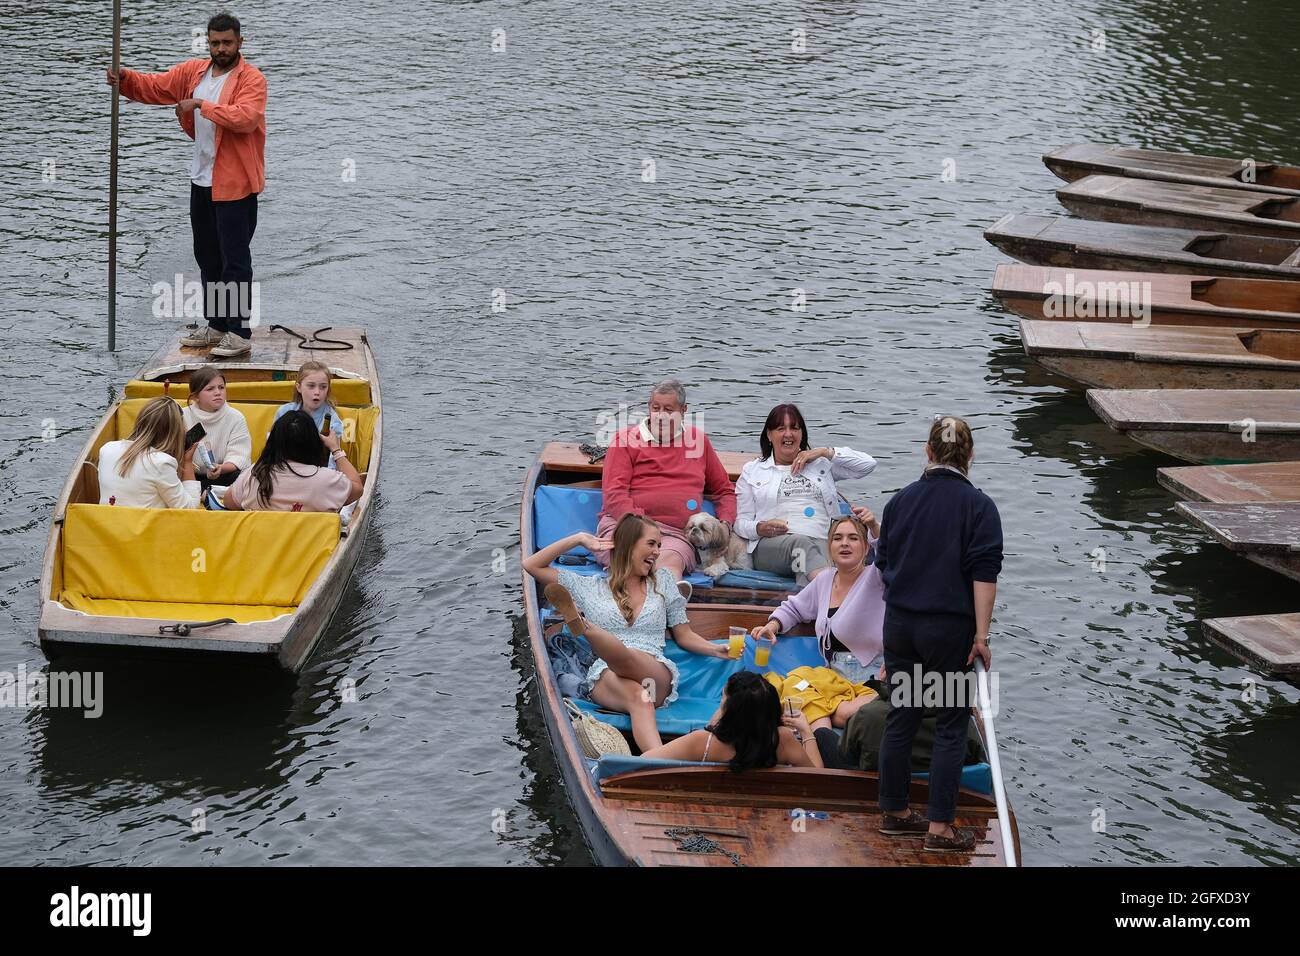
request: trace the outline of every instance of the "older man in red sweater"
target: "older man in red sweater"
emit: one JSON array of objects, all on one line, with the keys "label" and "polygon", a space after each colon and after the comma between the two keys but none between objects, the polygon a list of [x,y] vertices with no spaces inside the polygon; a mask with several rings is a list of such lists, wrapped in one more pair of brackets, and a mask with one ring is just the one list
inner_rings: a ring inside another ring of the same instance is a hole
[{"label": "older man in red sweater", "polygon": [[[737,507],[733,483],[703,430],[682,424],[687,408],[685,388],[674,378],[655,386],[649,400],[647,418],[616,433],[605,456],[602,481],[603,507],[597,529],[598,537],[611,538],[618,521],[629,511],[656,520],[664,534],[658,566],[668,569],[678,581],[696,568],[696,554],[683,529],[691,516],[700,512],[706,499],[714,503],[717,517],[730,527],[735,521]],[[610,553],[597,552],[596,559],[607,567]]]}]

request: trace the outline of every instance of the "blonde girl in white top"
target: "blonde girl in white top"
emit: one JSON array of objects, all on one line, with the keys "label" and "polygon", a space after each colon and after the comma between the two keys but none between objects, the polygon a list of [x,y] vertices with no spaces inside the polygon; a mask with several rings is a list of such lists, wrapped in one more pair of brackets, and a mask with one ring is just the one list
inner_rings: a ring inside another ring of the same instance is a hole
[{"label": "blonde girl in white top", "polygon": [[[196,451],[196,473],[201,485],[230,486],[242,471],[250,467],[252,446],[250,433],[244,414],[228,404],[226,397],[226,383],[223,373],[215,367],[203,366],[192,373],[189,383],[189,401],[183,412],[184,427],[187,431],[196,424],[201,424],[206,432]],[[204,468],[205,457],[214,463],[209,469]]]},{"label": "blonde girl in white top", "polygon": [[101,504],[151,508],[199,508],[200,487],[193,470],[194,445],[187,452],[184,448],[185,429],[180,408],[173,399],[164,396],[150,400],[141,411],[129,438],[106,443],[100,450],[98,465]]}]

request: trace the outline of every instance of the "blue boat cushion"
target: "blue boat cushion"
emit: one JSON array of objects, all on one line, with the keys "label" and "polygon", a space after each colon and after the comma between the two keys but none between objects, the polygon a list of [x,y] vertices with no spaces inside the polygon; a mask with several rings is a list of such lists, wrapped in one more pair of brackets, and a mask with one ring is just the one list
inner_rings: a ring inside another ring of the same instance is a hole
[{"label": "blue boat cushion", "polygon": [[[577,488],[560,485],[541,485],[536,490],[534,501],[534,527],[535,547],[539,550],[577,531],[595,532],[603,500],[602,490],[593,488]],[[723,586],[760,590],[797,590],[794,578],[755,570],[733,570],[715,580],[697,571],[688,576],[687,580],[695,587],[708,587],[716,583]],[[581,574],[603,573],[587,549],[579,546],[565,553],[586,558],[590,564],[564,565]],[[716,514],[713,503],[705,500],[702,508],[709,514]],[[841,513],[849,513],[848,505],[841,501]]]},{"label": "blue boat cushion", "polygon": [[[726,682],[733,673],[743,669],[758,670],[754,662],[754,640],[747,637],[744,654],[737,660],[722,660],[694,654],[682,649],[671,639],[666,644],[665,655],[678,665],[681,675],[678,701],[656,710],[656,722],[661,734],[668,736],[682,735],[705,726],[718,707]],[[789,636],[780,638],[771,652],[767,669],[783,674],[801,666],[816,666],[824,664],[816,636]],[[648,761],[644,758],[623,756],[617,759],[634,763],[613,763],[593,769],[594,780],[644,767],[674,764],[678,762]],[[983,793],[991,793],[991,774],[986,763],[963,767],[962,786]],[[603,710],[591,700],[574,700],[578,707],[614,727],[630,732],[631,724],[628,715]],[[603,765],[611,757],[602,757],[598,763]],[[922,779],[928,774],[916,774]]]}]

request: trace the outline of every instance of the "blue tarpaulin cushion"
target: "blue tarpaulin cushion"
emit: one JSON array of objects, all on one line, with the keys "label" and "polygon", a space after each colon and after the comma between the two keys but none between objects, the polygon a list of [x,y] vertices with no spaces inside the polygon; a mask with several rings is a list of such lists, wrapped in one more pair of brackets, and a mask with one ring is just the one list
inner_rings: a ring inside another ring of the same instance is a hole
[{"label": "blue tarpaulin cushion", "polygon": [[752,569],[734,569],[717,578],[714,583],[721,586],[762,590],[798,591],[798,587],[794,578]]},{"label": "blue tarpaulin cushion", "polygon": [[[678,691],[679,699],[672,704],[656,710],[656,722],[660,733],[666,736],[682,735],[705,726],[718,707],[726,682],[733,673],[743,669],[758,671],[754,663],[754,639],[748,636],[744,653],[739,660],[725,660],[697,655],[684,650],[671,640],[666,643],[665,656],[678,665],[681,675]],[[768,669],[784,675],[797,667],[825,665],[816,637],[780,637],[770,655]],[[603,769],[598,765],[592,772],[597,781],[613,774],[654,766],[699,765],[688,762],[649,760],[644,758],[623,756]],[[987,762],[962,767],[961,786],[985,794],[992,792],[991,771]],[[600,720],[625,731],[631,731],[629,715],[605,711],[589,700],[574,700],[577,706]],[[913,775],[924,780],[928,774]],[[600,764],[613,758],[601,757]]]}]

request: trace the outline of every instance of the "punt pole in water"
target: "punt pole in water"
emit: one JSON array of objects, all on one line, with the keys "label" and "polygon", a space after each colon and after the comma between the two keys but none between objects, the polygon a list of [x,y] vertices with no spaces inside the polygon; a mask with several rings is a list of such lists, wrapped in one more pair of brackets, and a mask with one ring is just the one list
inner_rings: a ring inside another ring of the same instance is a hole
[{"label": "punt pole in water", "polygon": [[[120,79],[112,85],[109,200],[108,273],[108,348],[110,352],[115,350],[116,261],[117,233],[117,188]],[[114,0],[113,15],[113,37],[112,72],[116,78],[120,68],[120,46],[121,0]]]},{"label": "punt pole in water", "polygon": [[974,662],[977,678],[977,692],[979,708],[984,725],[985,739],[999,819],[999,826],[1007,865],[1013,867],[1018,865],[1011,828],[1009,807],[1006,798],[994,725],[988,676],[982,660],[977,655]]}]

